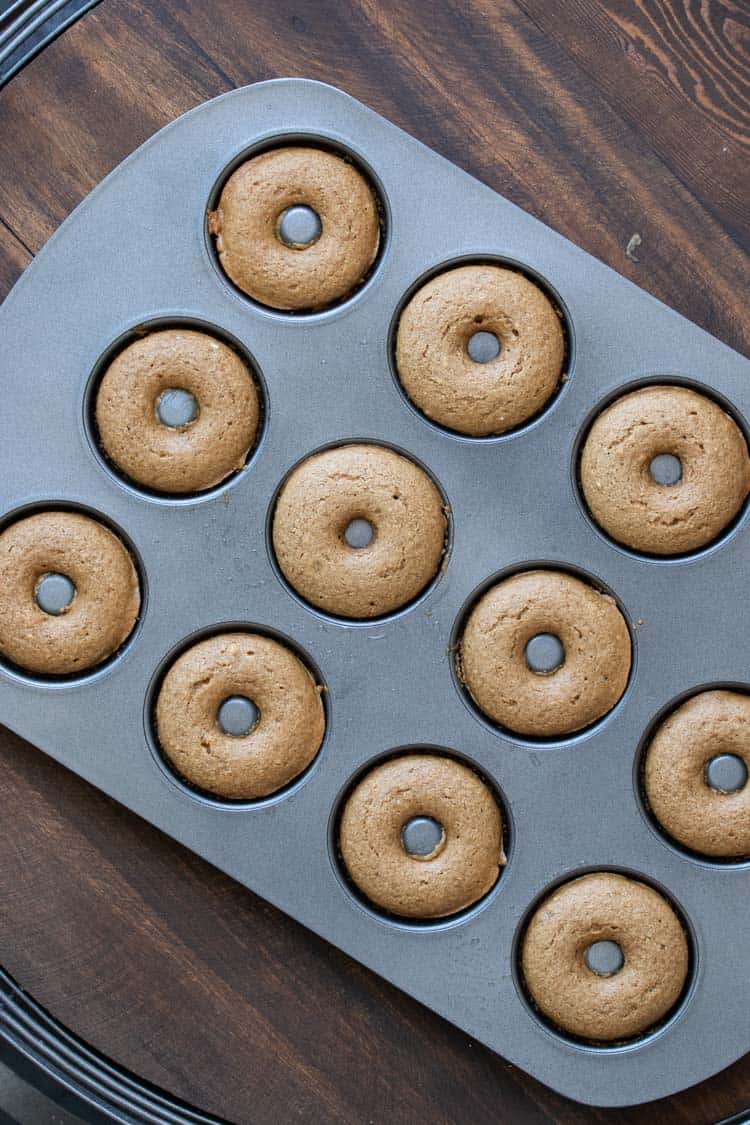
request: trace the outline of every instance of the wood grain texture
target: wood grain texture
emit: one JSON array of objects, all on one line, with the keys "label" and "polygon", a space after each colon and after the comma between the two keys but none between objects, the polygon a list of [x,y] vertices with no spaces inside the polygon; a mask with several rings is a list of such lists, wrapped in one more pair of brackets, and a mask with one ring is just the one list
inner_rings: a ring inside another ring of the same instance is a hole
[{"label": "wood grain texture", "polygon": [[[750,13],[746,0],[603,0],[453,0],[449,2],[238,0],[103,1],[0,93],[0,297],[63,219],[101,178],[161,125],[200,102],[235,86],[281,75],[304,75],[340,85],[740,351],[750,352],[747,294],[750,277]],[[11,734],[0,732],[0,962],[53,1013],[103,1051],[202,1107],[239,1122],[420,1122],[710,1123],[750,1104],[750,1057],[692,1091],[649,1107],[610,1112],[583,1108],[552,1093],[221,875]],[[625,251],[634,233],[642,239],[632,258]]]}]

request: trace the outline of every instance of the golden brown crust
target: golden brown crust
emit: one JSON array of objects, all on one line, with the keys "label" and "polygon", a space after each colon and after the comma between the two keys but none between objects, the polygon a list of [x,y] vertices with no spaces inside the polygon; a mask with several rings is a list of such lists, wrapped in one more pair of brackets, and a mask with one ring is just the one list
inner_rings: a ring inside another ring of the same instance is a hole
[{"label": "golden brown crust", "polygon": [[750,696],[735,692],[719,690],[702,692],[688,699],[661,724],[647,749],[644,772],[646,794],[655,817],[669,835],[688,848],[712,857],[737,858],[750,855],[750,783],[732,794],[715,790],[705,781],[705,767],[712,758],[721,754],[730,754],[741,758],[750,773]]},{"label": "golden brown crust", "polygon": [[[339,844],[347,872],[365,896],[382,909],[404,917],[433,918],[454,914],[478,901],[495,883],[504,862],[501,813],[491,791],[472,770],[451,758],[434,754],[411,754],[392,759],[371,769],[348,797],[341,818]],[[403,847],[401,833],[403,826],[416,816],[431,817],[443,827],[443,841],[429,857],[411,856]]]},{"label": "golden brown crust", "polygon": [[[10,525],[0,536],[0,651],[6,658],[29,672],[47,675],[65,675],[84,672],[101,663],[119,649],[134,628],[140,609],[140,591],[137,573],[130,554],[118,537],[95,519],[72,511],[37,512]],[[39,581],[49,573],[63,574],[72,581],[77,591],[68,609],[58,615],[46,614],[34,599]]]},{"label": "golden brown crust", "polygon": [[[415,598],[436,575],[444,552],[447,525],[441,495],[429,476],[411,460],[381,446],[352,444],[329,449],[308,458],[292,472],[280,492],[273,518],[273,545],[280,568],[289,582],[303,598],[327,612],[353,618],[369,618],[392,612]],[[373,528],[372,542],[365,548],[351,548],[343,537],[349,522],[365,518]]]},{"label": "golden brown crust", "polygon": [[[492,265],[468,265],[448,270],[431,279],[414,294],[401,315],[396,338],[396,361],[399,378],[409,398],[430,420],[470,436],[501,434],[525,422],[541,410],[560,384],[564,354],[564,338],[560,318],[544,293],[520,273]],[[466,349],[470,337],[479,330],[495,334],[502,346],[497,358],[484,364],[473,362]]]},{"label": "golden brown crust", "polygon": [[[221,266],[236,285],[254,299],[273,308],[285,310],[320,309],[348,296],[365,278],[376,257],[380,239],[379,215],[375,197],[366,180],[352,164],[325,150],[302,146],[293,146],[267,151],[243,163],[229,178],[222,191],[216,211],[209,215],[209,230],[215,237]],[[278,235],[278,223],[284,211],[295,204],[314,208],[322,224],[322,234],[312,245],[301,247],[287,246]]]},{"label": "golden brown crust", "polygon": [[[294,653],[278,642],[258,634],[236,632],[213,636],[192,646],[171,665],[162,683],[156,705],[157,735],[162,751],[181,776],[200,789],[230,799],[253,799],[268,796],[292,781],[313,761],[321,746],[326,725],[319,689],[307,668]],[[234,695],[244,696],[253,702],[260,713],[256,724],[246,735],[238,737],[226,734],[218,724],[217,713],[223,701]]]},{"label": "golden brown crust", "polygon": [[[586,502],[594,519],[610,537],[635,550],[658,555],[670,555],[696,550],[712,542],[737,515],[750,490],[750,458],[745,438],[734,420],[710,398],[682,386],[651,386],[623,395],[597,417],[585,441],[580,462],[580,480]],[[682,466],[682,478],[676,485],[658,485],[648,470],[653,457],[665,453],[678,457]]]},{"label": "golden brown crust", "polygon": [[[522,735],[545,737],[569,734],[598,720],[616,704],[627,686],[631,664],[631,642],[627,625],[614,600],[581,580],[561,571],[533,570],[511,576],[491,588],[470,611],[459,646],[457,671],[479,708],[496,723]],[[558,636],[565,649],[565,662],[553,673],[539,675],[527,666],[525,652],[528,641],[541,632]]]},{"label": "golden brown crust", "polygon": [[[168,493],[198,492],[212,487],[243,466],[258,434],[259,398],[256,384],[248,368],[232,349],[209,334],[181,328],[156,331],[130,344],[113,360],[101,380],[96,397],[96,421],[104,453],[130,478],[145,487]],[[176,388],[188,391],[195,397],[199,412],[195,420],[183,427],[175,428],[162,424],[156,411],[163,391]]]},{"label": "golden brown crust", "polygon": [[[542,902],[531,919],[522,943],[522,967],[526,985],[535,1004],[554,1024],[573,1035],[592,1040],[609,1041],[627,1039],[644,1033],[664,1018],[675,1005],[685,985],[688,968],[688,943],[679,919],[664,897],[642,882],[614,873],[593,873],[573,880],[558,888]],[[621,970],[609,976],[600,976],[587,967],[584,957],[588,945],[600,941],[614,941],[620,946],[625,960]]]}]

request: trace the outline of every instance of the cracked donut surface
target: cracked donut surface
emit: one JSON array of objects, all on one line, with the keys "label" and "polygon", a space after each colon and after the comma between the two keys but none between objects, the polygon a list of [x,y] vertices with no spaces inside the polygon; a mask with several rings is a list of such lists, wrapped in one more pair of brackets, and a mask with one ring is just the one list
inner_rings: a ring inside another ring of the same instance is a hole
[{"label": "cracked donut surface", "polygon": [[[631,549],[657,555],[672,555],[696,550],[711,543],[738,514],[750,490],[750,458],[746,441],[738,425],[714,400],[685,386],[648,386],[619,397],[596,418],[586,438],[580,460],[580,484],[592,517],[609,536]],[[657,484],[650,472],[651,459],[662,454],[670,454],[681,462],[681,479],[673,485]]]},{"label": "cracked donut surface", "polygon": [[[350,618],[371,618],[394,611],[417,597],[437,574],[446,547],[447,521],[441,494],[426,472],[408,458],[378,445],[352,444],[331,448],[310,456],[294,469],[281,488],[273,515],[272,538],[277,561],[286,579],[304,599],[326,612]],[[368,547],[350,547],[344,535],[352,520],[367,520],[373,535]]]},{"label": "cracked donut surface", "polygon": [[[495,883],[506,860],[503,850],[501,812],[491,790],[469,767],[449,757],[436,754],[416,753],[398,756],[372,768],[356,786],[344,804],[339,829],[339,845],[345,868],[361,892],[374,904],[391,913],[410,918],[434,918],[448,916],[470,906],[486,894]],[[413,817],[430,817],[443,828],[442,840],[429,856],[411,856],[402,845],[402,829]]]},{"label": "cracked donut surface", "polygon": [[[621,698],[628,681],[632,660],[630,632],[623,616],[612,597],[564,571],[534,570],[516,574],[491,587],[469,612],[459,644],[456,663],[459,677],[480,709],[494,722],[518,734],[535,737],[551,737],[573,733],[605,715]],[[526,644],[538,634],[553,634],[563,643],[564,660],[554,672],[540,674],[527,666]]]},{"label": "cracked donut surface", "polygon": [[[270,795],[292,781],[311,763],[319,751],[325,731],[325,717],[320,688],[299,657],[279,641],[254,633],[232,632],[209,637],[186,650],[171,665],[162,681],[155,708],[156,732],[161,750],[180,776],[199,789],[230,799],[254,799]],[[225,733],[217,721],[220,704],[233,695],[248,698],[258,710],[258,720],[248,733],[238,736]]]},{"label": "cracked donut surface", "polygon": [[[399,379],[408,397],[428,418],[455,431],[475,437],[499,435],[518,426],[538,413],[558,388],[563,373],[564,335],[560,316],[544,292],[519,272],[493,265],[465,265],[442,272],[418,289],[401,313],[396,335],[396,365]],[[466,349],[473,334],[480,331],[494,334],[500,345],[499,354],[487,363],[474,362]]]}]

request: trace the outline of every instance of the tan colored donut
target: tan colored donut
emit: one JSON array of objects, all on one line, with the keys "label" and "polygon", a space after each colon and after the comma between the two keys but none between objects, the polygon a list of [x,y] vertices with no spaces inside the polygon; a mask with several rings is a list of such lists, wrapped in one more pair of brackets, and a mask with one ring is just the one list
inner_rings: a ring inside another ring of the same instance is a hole
[{"label": "tan colored donut", "polygon": [[[155,331],[129,345],[109,365],[98,388],[95,409],[100,441],[105,453],[124,474],[145,487],[168,493],[199,492],[212,487],[243,466],[258,434],[259,398],[254,378],[242,360],[231,348],[208,333],[179,328]],[[198,414],[194,421],[178,429],[161,423],[157,410],[162,395],[168,388],[189,391],[197,402]]]},{"label": "tan colored donut", "polygon": [[[342,859],[352,880],[367,898],[382,909],[404,917],[435,918],[453,914],[477,902],[493,887],[506,860],[503,850],[501,813],[492,792],[471,769],[451,758],[435,754],[407,754],[373,767],[347,798],[340,821],[339,840]],[[401,833],[405,823],[418,816],[430,817],[443,827],[443,838],[435,850],[427,857],[411,856],[403,846]]]},{"label": "tan colored donut", "polygon": [[[745,439],[736,422],[711,399],[684,386],[649,386],[623,395],[597,417],[585,441],[580,462],[580,480],[585,500],[594,519],[608,535],[631,549],[657,555],[673,555],[698,549],[712,542],[739,512],[750,490],[750,457]],[[683,478],[673,486],[656,484],[648,469],[654,456],[667,453],[680,459]]]},{"label": "tan colored donut", "polygon": [[[414,294],[399,319],[396,342],[396,362],[399,378],[409,398],[429,419],[458,432],[476,437],[501,434],[522,424],[541,410],[559,386],[563,372],[564,338],[560,317],[544,292],[517,271],[490,265],[469,265],[450,269],[431,279]],[[486,363],[473,362],[466,348],[470,339],[479,330],[494,334],[502,345],[498,357]]]},{"label": "tan colored donut", "polygon": [[[222,191],[216,211],[209,213],[209,231],[215,236],[220,263],[231,280],[250,297],[270,307],[285,310],[320,309],[348,296],[365,278],[376,257],[380,239],[379,211],[372,190],[361,173],[350,163],[328,151],[312,147],[292,146],[267,151],[246,161],[229,177]],[[302,247],[285,245],[277,231],[282,214],[295,204],[311,207],[321,220],[322,231],[316,242]]]},{"label": "tan colored donut", "polygon": [[[197,788],[228,799],[253,799],[268,796],[292,781],[314,760],[323,741],[325,721],[320,688],[300,659],[282,643],[254,633],[233,632],[213,636],[191,647],[173,662],[160,687],[156,707],[156,732],[162,752],[181,776]],[[260,714],[254,727],[242,737],[225,734],[216,718],[221,704],[230,696],[242,696],[254,703]]]},{"label": "tan colored donut", "polygon": [[704,769],[710,760],[719,754],[730,754],[742,759],[750,773],[750,696],[735,692],[718,690],[699,693],[682,704],[660,725],[647,749],[644,772],[645,791],[653,814],[668,834],[688,848],[709,856],[728,858],[750,856],[750,783],[734,793],[718,791],[707,784]]},{"label": "tan colored donut", "polygon": [[[527,988],[538,1009],[560,1029],[586,1039],[611,1042],[643,1034],[669,1014],[684,989],[689,963],[688,942],[679,918],[662,895],[640,881],[614,873],[602,872],[583,876],[566,883],[544,899],[532,917],[522,941],[522,968]],[[601,976],[587,967],[584,954],[592,942],[611,941],[619,944],[625,963],[612,975]]]},{"label": "tan colored donut", "polygon": [[[292,472],[280,492],[273,518],[272,539],[278,563],[287,580],[303,598],[327,612],[352,618],[371,618],[394,611],[420,594],[437,573],[445,548],[447,526],[442,497],[429,476],[411,460],[381,446],[353,444],[332,448],[310,456]],[[373,530],[372,542],[364,548],[350,547],[343,536],[350,522],[356,519],[368,520]]]},{"label": "tan colored donut", "polygon": [[[569,734],[591,724],[611,710],[623,694],[629,678],[632,656],[629,629],[614,600],[581,580],[561,571],[533,570],[513,575],[492,587],[471,610],[460,641],[457,662],[458,674],[480,709],[498,724],[521,735],[547,737]],[[549,675],[532,671],[526,663],[526,644],[539,633],[557,635],[565,650],[565,661]]]},{"label": "tan colored donut", "polygon": [[[135,627],[141,604],[138,576],[130,554],[117,535],[93,518],[69,511],[46,511],[20,519],[0,534],[0,653],[10,661],[29,672],[47,675],[64,675],[83,672],[101,663],[119,649]],[[35,597],[39,581],[47,574],[63,574],[73,582],[76,591],[70,606],[58,615],[47,614],[38,605]]]}]

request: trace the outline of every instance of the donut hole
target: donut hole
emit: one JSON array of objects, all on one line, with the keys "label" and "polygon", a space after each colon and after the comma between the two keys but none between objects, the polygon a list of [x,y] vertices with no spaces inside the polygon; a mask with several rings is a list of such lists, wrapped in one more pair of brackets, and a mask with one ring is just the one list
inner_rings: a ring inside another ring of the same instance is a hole
[{"label": "donut hole", "polygon": [[704,768],[704,780],[706,785],[715,792],[722,794],[731,794],[739,792],[745,787],[748,779],[748,770],[745,761],[738,755],[730,753],[722,753],[709,758]]},{"label": "donut hole", "polygon": [[671,453],[664,452],[654,455],[649,464],[649,473],[654,483],[663,487],[672,487],[681,481],[683,473],[682,463],[679,457]]},{"label": "donut hole", "polygon": [[219,706],[216,713],[216,718],[218,725],[223,733],[232,737],[245,737],[256,727],[260,719],[260,710],[252,700],[243,695],[230,695],[225,698]]},{"label": "donut hole", "polygon": [[437,820],[424,814],[408,818],[401,828],[400,836],[403,849],[411,858],[421,861],[434,859],[441,853],[445,845],[446,837],[443,825]]},{"label": "donut hole", "polygon": [[370,546],[374,538],[375,532],[373,524],[367,519],[363,517],[355,517],[348,522],[343,533],[343,537],[348,546],[356,550],[364,549]]},{"label": "donut hole", "polygon": [[156,415],[161,424],[171,429],[183,429],[197,420],[200,412],[198,401],[192,392],[182,387],[167,387],[159,395],[155,404]]},{"label": "donut hole", "polygon": [[58,616],[65,613],[70,609],[77,592],[76,584],[67,575],[56,572],[46,572],[38,580],[35,587],[34,595],[37,606],[46,614],[50,616]]},{"label": "donut hole", "polygon": [[550,675],[559,669],[565,661],[565,648],[559,636],[552,633],[537,633],[526,644],[524,653],[527,666],[532,672],[541,675]]},{"label": "donut hole", "polygon": [[323,228],[321,217],[313,207],[303,203],[292,205],[284,209],[277,218],[276,229],[277,237],[285,246],[297,250],[303,250],[307,249],[316,243],[322,234]]},{"label": "donut hole", "polygon": [[[471,334],[467,340],[466,349],[470,359],[476,364],[487,364],[498,358],[502,349],[502,342],[494,332],[484,330],[480,330]],[[484,319],[475,317],[475,323],[481,323]]]},{"label": "donut hole", "polygon": [[622,968],[625,962],[625,958],[622,948],[618,942],[611,940],[598,940],[589,944],[584,951],[584,961],[588,969],[598,977],[611,977],[618,973]]}]

